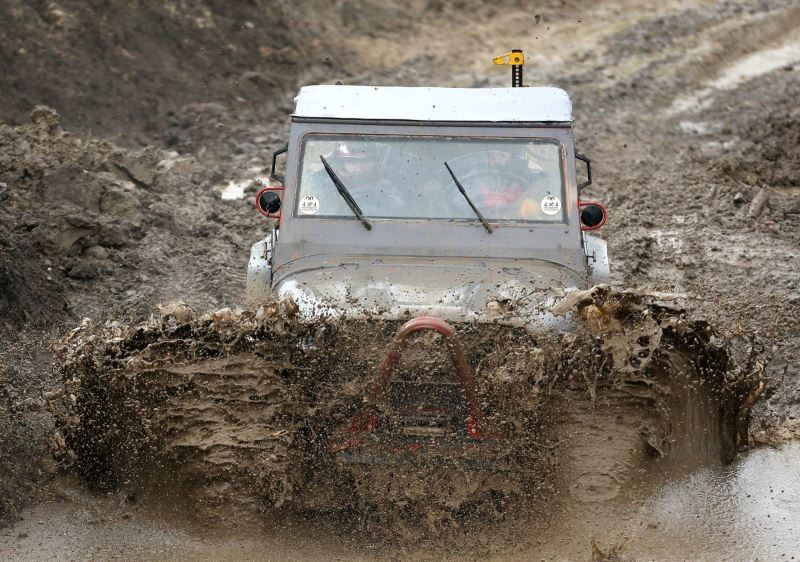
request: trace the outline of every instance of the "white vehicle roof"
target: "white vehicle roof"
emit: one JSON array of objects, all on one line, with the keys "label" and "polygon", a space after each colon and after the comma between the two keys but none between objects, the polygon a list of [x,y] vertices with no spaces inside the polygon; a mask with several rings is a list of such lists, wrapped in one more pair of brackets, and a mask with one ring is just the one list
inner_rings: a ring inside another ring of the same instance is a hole
[{"label": "white vehicle roof", "polygon": [[295,117],[314,118],[459,122],[572,122],[571,101],[563,89],[548,87],[484,88],[390,87],[332,85],[303,86],[296,98]]}]

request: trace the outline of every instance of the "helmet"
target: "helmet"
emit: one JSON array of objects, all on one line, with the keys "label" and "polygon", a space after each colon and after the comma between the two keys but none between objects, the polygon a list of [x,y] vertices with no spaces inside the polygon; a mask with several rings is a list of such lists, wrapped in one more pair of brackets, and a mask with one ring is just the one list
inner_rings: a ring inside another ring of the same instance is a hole
[{"label": "helmet", "polygon": [[380,160],[380,152],[374,142],[347,142],[341,141],[335,143],[333,153],[337,166],[337,172],[345,182],[351,184],[347,187],[353,189],[359,189],[373,184],[372,179],[376,176]]},{"label": "helmet", "polygon": [[377,148],[374,143],[355,143],[337,142],[334,148],[334,155],[337,159],[348,160],[360,160],[377,159],[379,155]]}]

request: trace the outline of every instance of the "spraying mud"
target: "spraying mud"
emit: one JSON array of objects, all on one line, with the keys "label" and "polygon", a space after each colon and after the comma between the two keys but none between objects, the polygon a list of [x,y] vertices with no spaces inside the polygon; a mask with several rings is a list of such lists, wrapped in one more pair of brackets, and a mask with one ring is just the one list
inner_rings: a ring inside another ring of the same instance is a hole
[{"label": "spraying mud", "polygon": [[[303,323],[292,317],[292,304],[263,307],[256,312],[224,310],[199,316],[183,304],[166,307],[142,324],[77,327],[59,346],[60,372],[65,385],[59,455],[95,485],[179,496],[209,516],[230,510],[351,512],[367,527],[385,534],[417,537],[486,524],[523,505],[532,510],[567,488],[579,503],[615,498],[639,470],[657,461],[684,467],[731,459],[747,441],[748,414],[763,386],[757,363],[736,364],[727,343],[705,323],[686,319],[681,310],[655,297],[598,286],[590,291],[570,293],[555,309],[580,320],[572,333],[532,335],[520,328],[460,324],[457,330],[475,372],[478,399],[485,415],[481,438],[446,453],[433,436],[409,452],[398,448],[396,427],[364,437],[372,443],[368,460],[353,461],[360,454],[352,429],[374,385],[379,364],[399,323],[379,320]],[[407,384],[419,376],[455,382],[435,337],[414,340],[396,377]],[[397,414],[389,400],[369,406],[389,426]],[[591,428],[617,434],[599,448]],[[413,360],[416,352],[430,358],[422,367]]]}]

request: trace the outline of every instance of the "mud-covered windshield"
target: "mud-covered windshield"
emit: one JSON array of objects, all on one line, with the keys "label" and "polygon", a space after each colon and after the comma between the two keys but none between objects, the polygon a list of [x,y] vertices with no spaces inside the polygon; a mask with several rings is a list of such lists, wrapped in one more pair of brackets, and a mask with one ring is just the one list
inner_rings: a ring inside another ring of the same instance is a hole
[{"label": "mud-covered windshield", "polygon": [[486,219],[496,221],[565,222],[561,144],[552,139],[428,137],[409,136],[316,134],[305,136],[302,147],[299,186],[295,215],[299,217],[353,217],[352,212],[324,169],[321,156],[329,163],[365,216],[373,218],[416,218],[462,220],[478,220],[465,197],[460,193],[445,165],[446,162],[463,186],[470,199]]}]

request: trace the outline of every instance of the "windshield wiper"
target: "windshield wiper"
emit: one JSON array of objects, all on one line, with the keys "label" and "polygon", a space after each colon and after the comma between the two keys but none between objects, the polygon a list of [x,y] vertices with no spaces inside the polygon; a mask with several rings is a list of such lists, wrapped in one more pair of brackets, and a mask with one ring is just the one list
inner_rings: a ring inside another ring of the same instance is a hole
[{"label": "windshield wiper", "polygon": [[349,192],[323,156],[320,154],[320,158],[327,173],[333,182],[338,192],[344,200],[353,213],[361,222],[367,230],[371,230],[372,226],[371,225],[364,216],[360,208],[354,200]]},{"label": "windshield wiper", "polygon": [[493,229],[470,199],[461,183],[457,178],[447,162],[444,162],[445,166],[450,174],[458,189],[474,212],[489,234],[492,233]]}]

